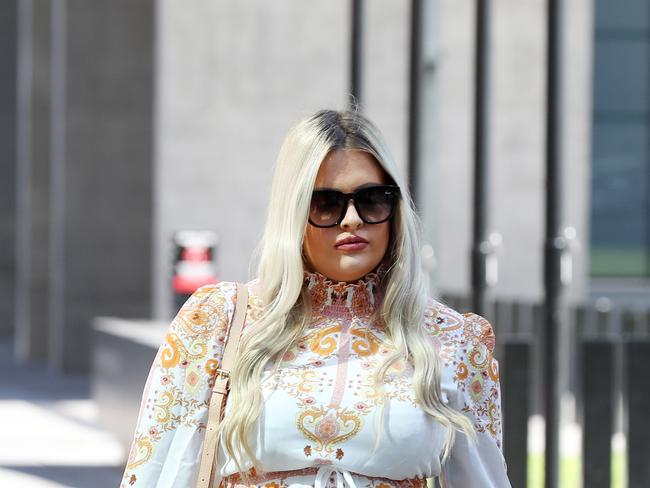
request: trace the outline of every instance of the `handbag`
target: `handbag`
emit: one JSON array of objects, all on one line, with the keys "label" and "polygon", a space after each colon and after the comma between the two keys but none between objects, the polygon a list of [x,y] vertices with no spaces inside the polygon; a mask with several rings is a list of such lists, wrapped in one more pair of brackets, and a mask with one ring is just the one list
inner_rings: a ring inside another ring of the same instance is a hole
[{"label": "handbag", "polygon": [[216,368],[216,376],[210,400],[208,411],[208,420],[196,488],[212,488],[214,481],[214,477],[217,466],[218,443],[219,439],[218,429],[224,410],[230,385],[230,373],[235,362],[238,346],[246,315],[248,300],[248,288],[243,284],[237,282],[237,299],[233,319],[225,338],[225,345],[220,368]]}]

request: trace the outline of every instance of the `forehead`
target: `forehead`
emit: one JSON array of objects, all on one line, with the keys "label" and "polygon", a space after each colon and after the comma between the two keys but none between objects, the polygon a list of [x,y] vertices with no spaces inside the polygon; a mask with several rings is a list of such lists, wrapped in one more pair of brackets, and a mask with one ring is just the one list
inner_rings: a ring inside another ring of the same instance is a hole
[{"label": "forehead", "polygon": [[358,150],[348,150],[336,149],[328,154],[321,164],[314,185],[316,189],[323,188],[337,189],[346,192],[354,190],[361,186],[371,183],[378,184],[386,184],[387,180],[387,176],[385,171],[379,164],[372,155],[366,152]]}]

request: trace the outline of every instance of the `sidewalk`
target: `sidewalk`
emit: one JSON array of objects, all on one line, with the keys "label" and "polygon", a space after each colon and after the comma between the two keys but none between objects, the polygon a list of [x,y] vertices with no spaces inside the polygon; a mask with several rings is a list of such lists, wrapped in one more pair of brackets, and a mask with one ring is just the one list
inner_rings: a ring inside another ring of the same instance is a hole
[{"label": "sidewalk", "polygon": [[63,487],[86,488],[114,488],[119,486],[124,455],[122,447],[109,434],[97,427],[97,408],[90,396],[90,380],[88,376],[75,375],[61,376],[50,375],[43,366],[29,365],[17,365],[13,360],[12,345],[4,338],[0,343],[0,366],[2,373],[0,384],[0,417],[4,420],[0,435],[0,487],[23,488],[58,488]]}]

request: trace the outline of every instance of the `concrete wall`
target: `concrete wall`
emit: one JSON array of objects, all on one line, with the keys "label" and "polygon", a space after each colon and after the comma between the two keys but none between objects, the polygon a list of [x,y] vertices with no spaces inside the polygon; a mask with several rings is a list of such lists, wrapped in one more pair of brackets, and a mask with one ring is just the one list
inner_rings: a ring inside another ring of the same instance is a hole
[{"label": "concrete wall", "polygon": [[52,256],[50,301],[53,339],[50,344],[50,361],[55,369],[86,369],[90,364],[90,320],[95,315],[112,314],[136,317],[148,316],[150,309],[150,267],[152,196],[152,146],[154,2],[109,1],[89,2],[78,0],[55,4],[54,13],[56,30],[53,36],[53,62],[58,70],[53,76],[53,123],[57,127],[52,144]]},{"label": "concrete wall", "polygon": [[0,2],[0,315],[5,319],[0,322],[0,335],[8,335],[13,333],[14,323],[15,252],[16,226],[15,212],[16,150],[16,132],[15,128],[16,116],[17,40],[17,0]]},{"label": "concrete wall", "polygon": [[364,1],[365,8],[363,50],[363,103],[367,115],[382,131],[393,155],[405,176],[408,168],[408,123],[410,36],[410,3],[397,0]]},{"label": "concrete wall", "polygon": [[171,0],[157,2],[156,141],[154,243],[155,265],[153,271],[156,317],[163,319],[172,317],[170,281],[172,256],[171,238],[174,231],[187,228],[215,230],[220,235],[219,257],[221,280],[247,280],[249,259],[263,229],[273,164],[286,131],[299,118],[323,107],[344,107],[347,87],[349,3],[294,0],[239,2],[204,0],[193,2],[191,6]]},{"label": "concrete wall", "polygon": [[[220,233],[219,277],[224,280],[244,280],[252,275],[247,268],[265,220],[272,168],[285,132],[297,119],[322,107],[345,107],[348,87],[350,5],[348,1],[282,0],[272,3],[199,0],[189,6],[170,0],[151,2],[69,0],[47,3],[26,1],[19,4],[30,6],[29,82],[23,119],[22,173],[21,254],[19,316],[27,335],[37,342],[23,342],[26,357],[48,356],[53,368],[83,368],[88,365],[89,319],[95,315],[148,316],[168,320],[173,314],[170,285],[172,233],[182,229],[211,229]],[[545,2],[520,3],[506,0],[494,4],[491,227],[505,237],[496,296],[542,299]],[[474,14],[471,2],[440,0],[428,4],[425,55],[429,68],[425,75],[421,204],[427,242],[433,244],[438,265],[433,274],[440,291],[461,294],[469,293],[471,206],[473,47]],[[409,41],[409,4],[398,0],[366,2],[362,103],[368,114],[384,133],[400,167],[406,169]],[[588,0],[580,0],[567,7],[566,149],[567,177],[566,223],[575,226],[585,249],[588,242],[589,102],[591,14]],[[585,252],[575,264],[573,296],[583,296],[587,270]],[[1,222],[0,240],[13,241],[11,211]],[[11,281],[11,260],[6,258],[1,279]]]},{"label": "concrete wall", "polygon": [[140,321],[106,317],[97,317],[93,321],[92,345],[94,353],[92,360],[92,396],[98,407],[98,419],[101,426],[115,436],[122,446],[126,455],[132,442],[137,422],[144,385],[159,346],[164,339],[168,324],[148,321]]}]

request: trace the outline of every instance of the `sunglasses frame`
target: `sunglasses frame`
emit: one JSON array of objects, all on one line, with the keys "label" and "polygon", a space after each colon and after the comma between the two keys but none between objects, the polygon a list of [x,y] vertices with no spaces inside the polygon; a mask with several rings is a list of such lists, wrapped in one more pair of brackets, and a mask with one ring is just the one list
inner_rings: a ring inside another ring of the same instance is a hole
[{"label": "sunglasses frame", "polygon": [[[394,213],[397,201],[400,196],[400,189],[398,185],[376,185],[358,189],[350,193],[346,193],[336,190],[331,189],[315,190],[312,193],[312,199],[314,194],[324,192],[331,192],[341,196],[346,200],[342,208],[341,213],[335,222],[330,225],[322,225],[316,224],[311,220],[310,216],[307,221],[312,225],[319,228],[327,228],[334,227],[340,224],[347,212],[349,205],[349,201],[352,200],[356,211],[359,216],[364,223],[371,225],[383,223],[391,219]],[[394,191],[395,198],[390,211],[388,217],[378,222],[370,222],[365,219],[359,210],[355,197],[360,192],[361,192],[377,188],[386,189]]]}]

